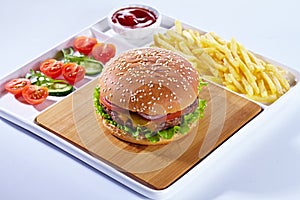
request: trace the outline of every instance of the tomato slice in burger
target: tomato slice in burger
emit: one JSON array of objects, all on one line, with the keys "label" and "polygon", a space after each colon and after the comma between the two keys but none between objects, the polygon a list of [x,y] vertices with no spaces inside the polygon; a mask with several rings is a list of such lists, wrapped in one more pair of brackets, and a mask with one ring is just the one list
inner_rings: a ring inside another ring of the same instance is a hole
[{"label": "tomato slice in burger", "polygon": [[77,37],[74,41],[74,48],[81,53],[87,55],[91,52],[94,46],[95,45],[97,44],[97,40],[94,38],[84,36],[81,36]]},{"label": "tomato slice in burger", "polygon": [[50,59],[41,63],[40,67],[40,71],[45,74],[45,75],[49,77],[54,78],[58,77],[62,72],[62,70],[63,62],[55,60],[56,59]]},{"label": "tomato slice in burger", "polygon": [[116,46],[110,43],[99,43],[95,45],[92,50],[92,55],[94,58],[95,59],[103,63],[104,64],[110,60],[110,59],[114,57],[116,52]]},{"label": "tomato slice in burger", "polygon": [[22,95],[25,101],[30,104],[34,105],[42,103],[47,97],[48,95],[48,88],[40,86],[34,85],[28,85],[23,89],[22,94]]},{"label": "tomato slice in burger", "polygon": [[23,78],[16,78],[18,79],[14,79],[6,83],[5,86],[4,86],[7,91],[15,95],[20,94],[24,88],[25,86],[30,85],[31,85],[31,81],[29,79]]},{"label": "tomato slice in burger", "polygon": [[71,84],[73,84],[83,79],[85,75],[85,68],[75,63],[67,63],[63,65],[62,72],[64,78]]}]

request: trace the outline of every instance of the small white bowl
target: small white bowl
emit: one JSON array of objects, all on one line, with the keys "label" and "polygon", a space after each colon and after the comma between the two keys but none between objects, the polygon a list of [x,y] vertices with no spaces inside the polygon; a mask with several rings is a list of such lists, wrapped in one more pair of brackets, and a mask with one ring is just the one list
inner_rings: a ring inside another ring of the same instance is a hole
[{"label": "small white bowl", "polygon": [[[161,13],[156,9],[150,6],[138,4],[131,4],[121,7],[117,8],[111,11],[109,15],[108,16],[108,21],[109,25],[114,31],[116,33],[124,37],[125,39],[130,40],[141,40],[153,35],[153,34],[160,26],[162,18]],[[148,10],[156,15],[156,21],[152,24],[148,26],[139,28],[138,27],[134,28],[123,26],[118,23],[114,23],[112,20],[112,15],[113,17],[114,13],[122,9],[127,8],[131,8],[133,7],[142,8]]]}]

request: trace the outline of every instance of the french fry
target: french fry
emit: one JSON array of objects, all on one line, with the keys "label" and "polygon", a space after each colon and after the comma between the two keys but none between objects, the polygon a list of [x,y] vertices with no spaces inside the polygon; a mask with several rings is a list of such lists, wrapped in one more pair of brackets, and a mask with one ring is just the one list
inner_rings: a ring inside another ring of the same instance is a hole
[{"label": "french fry", "polygon": [[180,21],[179,20],[175,20],[175,29],[177,33],[181,34],[182,32],[182,26]]},{"label": "french fry", "polygon": [[258,85],[260,92],[262,98],[264,98],[268,96],[268,94],[264,84],[264,82],[261,78],[259,81],[258,79]]},{"label": "french fry", "polygon": [[261,72],[263,78],[266,82],[267,83],[272,94],[276,94],[276,88],[273,82],[266,72]]},{"label": "french fry", "polygon": [[171,50],[179,53],[189,60],[196,69],[204,78],[225,86],[230,90],[243,94],[252,100],[268,104],[273,102],[290,89],[290,84],[286,77],[285,71],[263,60],[248,50],[233,38],[228,42],[212,32],[203,34],[197,31],[190,29],[184,29],[179,21],[175,20],[175,29],[169,30],[164,34],[157,33],[154,37],[154,46]]}]

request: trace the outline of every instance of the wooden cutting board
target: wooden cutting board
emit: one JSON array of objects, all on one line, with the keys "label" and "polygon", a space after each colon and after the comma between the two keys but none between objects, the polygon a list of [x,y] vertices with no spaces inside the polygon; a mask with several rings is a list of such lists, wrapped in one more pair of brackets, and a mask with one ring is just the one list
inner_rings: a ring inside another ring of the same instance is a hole
[{"label": "wooden cutting board", "polygon": [[97,119],[93,104],[93,93],[97,83],[96,79],[85,86],[59,102],[36,117],[36,123],[55,134],[61,137],[77,147],[106,163],[114,167],[118,170],[141,183],[151,188],[158,190],[165,189],[182,176],[205,157],[252,119],[263,110],[260,106],[213,84],[204,87],[200,97],[207,100],[208,105],[205,111],[205,117],[199,120],[198,126],[193,128],[192,132],[180,140],[167,145],[155,146],[146,146],[130,144],[116,138],[103,128]]}]

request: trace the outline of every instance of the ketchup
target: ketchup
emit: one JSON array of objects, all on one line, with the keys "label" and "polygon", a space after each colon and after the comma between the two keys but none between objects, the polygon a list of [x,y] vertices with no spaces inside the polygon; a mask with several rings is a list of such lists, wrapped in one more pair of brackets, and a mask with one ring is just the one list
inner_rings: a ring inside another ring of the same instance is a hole
[{"label": "ketchup", "polygon": [[125,27],[132,28],[132,29],[137,28],[141,28],[149,26],[152,24],[156,22],[157,16],[151,11],[147,9],[138,7],[129,7],[127,8],[123,8],[115,12],[112,17],[112,21],[115,23],[117,23]]}]

